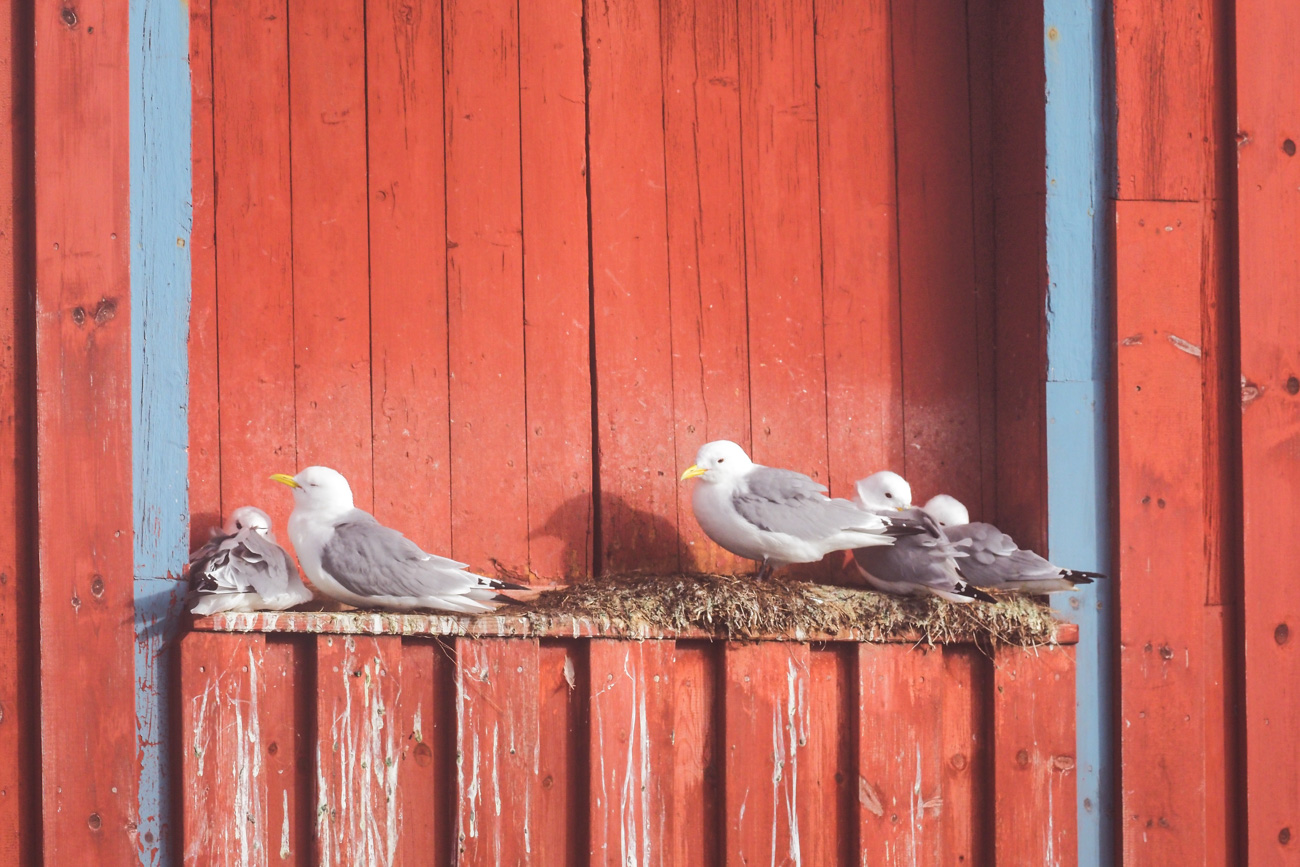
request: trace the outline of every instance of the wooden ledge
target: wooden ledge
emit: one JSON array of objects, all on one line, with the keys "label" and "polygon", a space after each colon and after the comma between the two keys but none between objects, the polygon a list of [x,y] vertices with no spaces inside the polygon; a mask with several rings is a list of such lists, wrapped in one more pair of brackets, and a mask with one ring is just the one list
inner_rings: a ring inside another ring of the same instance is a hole
[{"label": "wooden ledge", "polygon": [[[785,634],[732,636],[697,628],[677,631],[656,629],[647,625],[628,625],[565,615],[547,615],[544,626],[528,616],[519,614],[497,614],[476,616],[366,612],[288,612],[226,613],[192,619],[192,629],[205,632],[300,634],[339,634],[485,638],[489,637],[656,640],[687,639],[753,641],[903,643],[914,644],[923,640],[919,634],[901,634],[882,637],[857,629],[836,633],[806,633],[800,630]],[[1057,645],[1072,645],[1078,642],[1078,625],[1061,622],[1052,639]]]}]

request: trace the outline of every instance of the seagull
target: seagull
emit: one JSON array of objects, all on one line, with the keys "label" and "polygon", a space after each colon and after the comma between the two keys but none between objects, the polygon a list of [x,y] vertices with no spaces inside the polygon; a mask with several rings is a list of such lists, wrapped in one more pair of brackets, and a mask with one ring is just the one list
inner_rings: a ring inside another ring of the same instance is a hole
[{"label": "seagull", "polygon": [[496,591],[528,588],[467,572],[466,564],[427,553],[396,530],[380,524],[372,515],[354,507],[352,489],[342,474],[328,467],[312,466],[293,476],[277,473],[269,478],[292,488],[295,502],[288,524],[289,537],[306,575],[322,594],[356,607],[375,607],[398,611],[432,609],[471,614],[491,612],[499,602],[511,601]]},{"label": "seagull", "polygon": [[758,578],[766,578],[774,568],[788,564],[817,562],[830,552],[860,547],[893,545],[895,537],[919,531],[913,526],[901,526],[890,518],[865,514],[848,500],[825,497],[826,487],[799,472],[767,467],[753,462],[739,444],[721,439],[701,446],[694,464],[682,473],[681,480],[699,478],[692,493],[692,510],[700,526],[713,541],[734,554],[761,562]]},{"label": "seagull", "polygon": [[866,581],[876,590],[897,595],[935,595],[953,602],[994,601],[993,597],[971,585],[956,560],[966,556],[953,545],[935,520],[923,510],[912,507],[910,485],[898,474],[883,470],[857,482],[855,500],[859,507],[873,514],[897,514],[924,527],[926,532],[900,539],[891,548],[861,548],[854,550],[854,565]]},{"label": "seagull", "polygon": [[226,611],[283,610],[310,600],[313,594],[303,583],[292,559],[277,543],[271,529],[270,517],[263,511],[250,505],[233,510],[222,530],[214,529],[208,542],[190,555],[188,572],[192,613],[206,615]]},{"label": "seagull", "polygon": [[1019,548],[1012,538],[988,523],[970,522],[968,510],[961,502],[948,495],[940,494],[928,500],[923,509],[942,527],[958,549],[970,555],[962,563],[963,572],[973,584],[984,588],[1032,593],[1045,593],[1073,589],[1076,585],[1089,583],[1098,578],[1105,578],[1104,574],[1060,568],[1032,551]]}]

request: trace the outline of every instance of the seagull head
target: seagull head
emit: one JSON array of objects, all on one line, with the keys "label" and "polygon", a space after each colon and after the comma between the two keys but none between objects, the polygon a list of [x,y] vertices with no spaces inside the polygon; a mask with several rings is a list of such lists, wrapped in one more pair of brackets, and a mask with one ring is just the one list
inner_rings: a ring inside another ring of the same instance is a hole
[{"label": "seagull head", "polygon": [[704,444],[697,453],[695,463],[682,474],[681,480],[698,477],[704,482],[716,483],[743,475],[755,465],[740,445],[730,441],[720,440]]},{"label": "seagull head", "polygon": [[321,466],[313,466],[304,469],[295,476],[276,474],[269,478],[292,488],[295,501],[295,509],[332,515],[348,512],[354,508],[352,491],[345,477],[336,470]]},{"label": "seagull head", "polygon": [[903,510],[912,507],[912,492],[909,483],[896,473],[889,471],[881,471],[856,482],[857,498],[859,505],[868,510],[873,511]]},{"label": "seagull head", "polygon": [[969,513],[966,507],[954,497],[944,494],[933,496],[924,506],[924,510],[938,523],[942,526],[960,526],[970,523]]},{"label": "seagull head", "polygon": [[250,506],[246,506],[235,509],[229,516],[223,531],[228,535],[233,535],[245,529],[250,529],[258,532],[264,536],[269,536],[271,528],[271,521],[269,515],[260,509]]}]

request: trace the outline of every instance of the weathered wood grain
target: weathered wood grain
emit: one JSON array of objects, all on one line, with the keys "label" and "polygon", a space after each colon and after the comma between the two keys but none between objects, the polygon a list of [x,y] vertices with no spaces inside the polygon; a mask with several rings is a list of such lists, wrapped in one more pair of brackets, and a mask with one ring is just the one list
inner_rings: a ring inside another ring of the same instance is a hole
[{"label": "weathered wood grain", "polygon": [[946,491],[965,503],[982,503],[978,315],[972,199],[971,128],[966,17],[953,14],[943,0],[926,0],[893,8],[892,22],[901,294],[901,327],[906,454],[904,472],[918,497]]},{"label": "weathered wood grain", "polygon": [[524,317],[527,381],[528,570],[540,579],[572,580],[590,575],[593,555],[592,406],[586,176],[586,104],[581,0],[519,3],[519,54],[523,229]]},{"label": "weathered wood grain", "polygon": [[292,299],[293,403],[299,467],[322,465],[333,467],[349,480],[357,507],[370,510],[373,506],[371,415],[371,375],[367,185],[365,3],[359,0],[322,3],[311,0],[288,0],[288,111],[292,156]]},{"label": "weathered wood grain", "polygon": [[820,252],[816,79],[812,0],[761,0],[739,4],[738,26],[746,270],[753,459],[759,463],[799,470],[824,483],[827,477],[826,384]]},{"label": "weathered wood grain", "polygon": [[946,670],[942,652],[936,648],[923,649],[900,645],[866,645],[859,645],[857,664],[858,755],[857,782],[860,861],[864,863],[933,864],[944,862],[944,824],[963,818],[949,814],[943,797]]},{"label": "weathered wood grain", "polygon": [[538,646],[538,743],[536,820],[530,832],[530,840],[539,864],[582,864],[588,848],[586,795],[589,781],[582,766],[588,755],[587,720],[587,661],[580,645],[572,641],[543,641]]},{"label": "weathered wood grain", "polygon": [[677,478],[687,465],[678,466],[672,398],[673,369],[666,218],[660,16],[651,5],[629,0],[587,6],[588,91],[592,302],[596,377],[596,438],[600,502],[598,567],[604,571],[676,569],[679,563],[679,524]]},{"label": "weathered wood grain", "polygon": [[189,461],[188,486],[190,523],[189,536],[190,550],[197,549],[209,539],[208,528],[221,524],[220,391],[218,372],[217,292],[217,259],[215,243],[215,202],[214,103],[212,13],[210,0],[195,0],[189,4],[189,57],[192,93],[191,126],[192,220],[189,242],[191,262],[188,363],[189,395],[187,412]]},{"label": "weathered wood grain", "polygon": [[539,739],[538,697],[538,645],[535,640],[459,639],[455,642],[456,664],[456,711],[458,724],[455,743],[457,794],[457,864],[538,863],[531,844],[537,820]]},{"label": "weathered wood grain", "polygon": [[904,457],[901,338],[899,302],[898,231],[892,61],[888,3],[817,0],[816,10],[817,110],[822,274],[829,464],[827,483],[835,496],[852,496],[854,481],[889,467],[902,472]]},{"label": "weathered wood grain", "polygon": [[255,781],[265,799],[264,830],[269,865],[319,865],[313,860],[315,827],[318,803],[315,778],[317,735],[314,723],[317,700],[314,675],[315,641],[308,637],[271,635],[261,648],[260,666],[257,672],[258,698],[258,746],[262,751],[260,780]]},{"label": "weathered wood grain", "polygon": [[670,846],[670,863],[681,864],[692,863],[715,864],[720,863],[723,770],[719,746],[719,733],[722,722],[722,707],[719,701],[718,686],[723,650],[712,643],[678,641],[675,646],[673,664],[675,713],[672,725],[672,795],[674,831]]},{"label": "weathered wood grain", "polygon": [[995,863],[1072,867],[1078,863],[1078,838],[1076,824],[1076,750],[1072,708],[1075,699],[1074,664],[1071,654],[1052,650],[1026,650],[1006,646],[995,651],[992,697],[993,707],[993,762]]},{"label": "weathered wood grain", "polygon": [[439,641],[410,641],[402,644],[401,693],[398,722],[401,741],[401,768],[399,772],[400,829],[399,860],[403,867],[434,867],[453,862],[455,847],[453,818],[455,793],[451,783],[455,776],[455,693],[454,663],[448,646]]},{"label": "weathered wood grain", "polygon": [[808,692],[809,720],[807,736],[806,771],[809,777],[809,796],[801,802],[801,826],[815,829],[805,835],[804,861],[811,864],[858,864],[861,848],[858,844],[858,723],[857,692],[855,686],[857,647],[843,643],[812,645],[809,653]]},{"label": "weathered wood grain", "polygon": [[130,270],[128,2],[112,1],[76,9],[45,5],[34,13],[34,126],[35,250],[36,474],[40,494],[38,526],[40,657],[42,833],[44,863],[115,865],[138,861],[141,841],[132,833],[138,824],[139,767],[134,692]]},{"label": "weathered wood grain", "polygon": [[33,421],[35,398],[33,280],[32,70],[33,35],[30,5],[5,1],[0,3],[0,159],[0,516],[0,862],[26,867],[34,866],[40,849],[39,741],[36,540],[35,536],[36,472],[32,459],[36,433]]},{"label": "weathered wood grain", "polygon": [[[674,0],[661,6],[664,101],[663,115],[666,176],[673,389],[676,473],[691,465],[701,444],[722,438],[751,448],[750,402],[743,211],[737,12],[735,5]],[[738,573],[752,569],[752,563],[731,554],[708,539],[691,515],[692,484],[679,484],[676,489],[683,568]]]},{"label": "weathered wood grain", "polygon": [[1300,603],[1294,591],[1295,562],[1300,552],[1300,541],[1292,531],[1300,510],[1300,351],[1300,302],[1294,290],[1300,275],[1300,260],[1294,240],[1300,230],[1300,160],[1295,156],[1300,137],[1300,115],[1294,97],[1300,78],[1294,47],[1300,39],[1300,11],[1292,6],[1247,0],[1236,5],[1236,96],[1238,156],[1237,199],[1240,326],[1242,520],[1245,671],[1245,765],[1248,856],[1253,863],[1295,863],[1300,847],[1300,778],[1291,770],[1300,765],[1300,743],[1295,736],[1300,720]]},{"label": "weathered wood grain", "polygon": [[[450,555],[452,544],[451,509],[451,451],[449,426],[447,332],[443,54],[443,20],[438,7],[387,0],[366,3],[366,98],[369,246],[370,373],[375,515],[380,521],[398,528],[429,551]],[[360,287],[349,287],[350,292],[362,295]]]},{"label": "weathered wood grain", "polygon": [[400,796],[405,734],[402,724],[402,645],[398,637],[322,636],[316,640],[316,704],[315,771],[317,780],[315,842],[317,863],[325,867],[365,864],[385,867],[399,863],[402,816]]},{"label": "weathered wood grain", "polygon": [[725,651],[722,696],[724,704],[723,759],[725,770],[724,864],[735,865],[766,862],[783,865],[801,864],[807,851],[807,838],[817,832],[809,826],[806,804],[811,795],[808,738],[811,714],[819,712],[808,705],[809,651],[808,645],[744,644],[728,643]]},{"label": "weathered wood grain", "polygon": [[521,193],[518,10],[514,1],[470,2],[455,0],[444,5],[445,59],[445,123],[447,194],[447,274],[452,466],[452,555],[482,571],[491,569],[494,561],[512,573],[527,572],[528,478],[526,422]]},{"label": "weathered wood grain", "polygon": [[1215,808],[1205,801],[1210,778],[1223,779],[1227,771],[1222,731],[1214,738],[1206,727],[1208,709],[1226,702],[1220,670],[1221,653],[1208,646],[1204,632],[1209,577],[1221,567],[1207,541],[1206,479],[1215,471],[1216,452],[1207,452],[1203,431],[1215,408],[1204,406],[1204,381],[1213,370],[1202,346],[1207,233],[1211,232],[1203,204],[1118,202],[1116,210],[1117,281],[1127,289],[1117,298],[1118,370],[1117,420],[1127,434],[1119,443],[1118,511],[1122,532],[1119,562],[1123,600],[1119,617],[1123,767],[1122,828],[1125,851],[1132,859],[1201,859],[1211,839],[1223,836],[1222,815],[1211,821]]},{"label": "weathered wood grain", "polygon": [[[297,472],[294,390],[293,303],[287,33],[285,0],[261,0],[248,8],[219,2],[212,9],[214,223],[217,279],[215,325],[220,358],[218,402],[221,512],[256,503],[271,515],[274,527],[283,528],[292,507],[292,498],[270,492],[266,478],[271,472]],[[220,516],[193,511],[192,518],[201,534],[219,523]],[[202,408],[193,417],[194,426],[206,423]],[[202,295],[196,299],[202,317]]]},{"label": "weathered wood grain", "polygon": [[674,642],[668,641],[630,643],[616,640],[596,639],[588,642],[589,784],[588,792],[589,862],[594,865],[663,865],[675,863],[673,856],[677,807],[675,800],[673,727],[675,714],[673,664]]},{"label": "weathered wood grain", "polygon": [[941,779],[942,803],[939,808],[944,863],[962,865],[993,863],[993,830],[996,826],[991,785],[991,740],[988,723],[991,710],[991,668],[987,657],[980,649],[967,645],[947,645],[942,648],[942,770]]},{"label": "weathered wood grain", "polygon": [[[234,636],[194,633],[183,638],[180,648],[180,713],[183,780],[183,863],[188,867],[230,867],[282,863],[282,825],[271,824],[267,784],[284,769],[270,767],[272,757],[263,727],[269,720],[264,706],[270,695],[265,678],[266,636]],[[291,774],[289,781],[295,784],[297,777]]]}]

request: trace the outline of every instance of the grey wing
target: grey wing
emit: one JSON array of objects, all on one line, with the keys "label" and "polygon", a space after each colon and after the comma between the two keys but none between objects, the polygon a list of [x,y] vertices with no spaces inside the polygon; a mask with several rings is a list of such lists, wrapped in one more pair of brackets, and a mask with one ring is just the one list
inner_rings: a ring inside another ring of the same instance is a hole
[{"label": "grey wing", "polygon": [[289,592],[292,585],[300,583],[297,579],[297,571],[284,549],[272,540],[255,531],[247,531],[242,540],[243,558],[248,565],[248,580],[255,591],[265,599],[279,597]]},{"label": "grey wing", "polygon": [[831,499],[825,496],[826,488],[805,475],[791,471],[764,467],[758,467],[747,476],[745,485],[737,488],[732,497],[732,505],[743,518],[763,530],[788,534],[803,539],[819,539],[847,530],[866,532],[880,532],[886,525],[884,520],[860,509],[847,500]]},{"label": "grey wing", "polygon": [[335,534],[322,550],[322,567],[347,590],[362,596],[426,597],[465,595],[488,580],[463,570],[466,564],[426,553],[396,530],[383,526],[367,513],[354,512],[343,522],[335,526]]},{"label": "grey wing", "polygon": [[951,589],[963,579],[954,561],[952,548],[946,539],[927,536],[906,536],[894,540],[893,545],[870,547],[854,550],[853,555],[861,567],[880,580],[893,584],[923,586],[928,588]]},{"label": "grey wing", "polygon": [[1060,570],[1048,561],[1032,551],[1019,548],[1011,537],[989,524],[978,522],[948,529],[948,535],[960,549],[965,549],[970,556],[962,564],[962,571],[973,584],[983,587],[997,587],[1017,583],[1043,581],[1059,577]]}]

